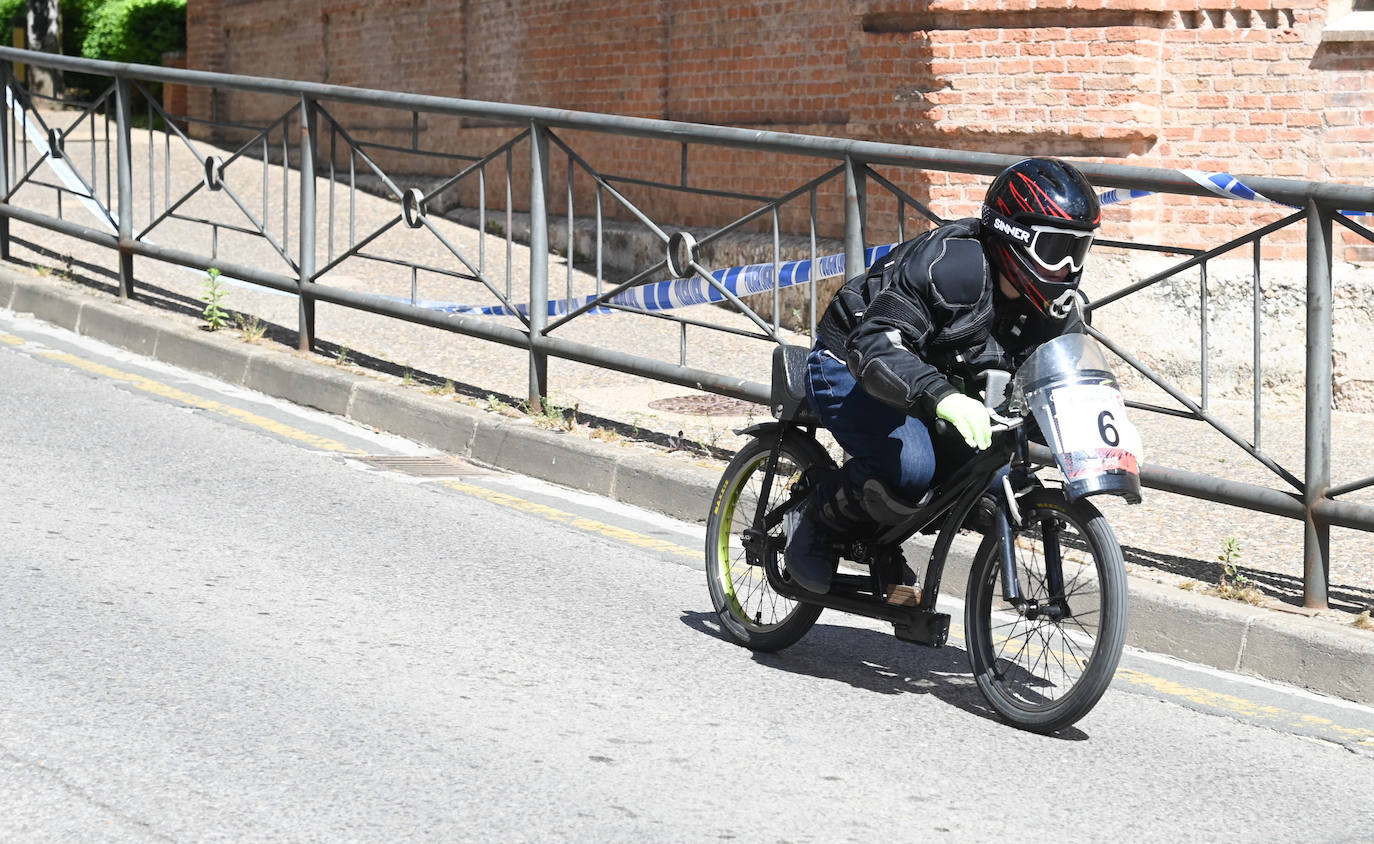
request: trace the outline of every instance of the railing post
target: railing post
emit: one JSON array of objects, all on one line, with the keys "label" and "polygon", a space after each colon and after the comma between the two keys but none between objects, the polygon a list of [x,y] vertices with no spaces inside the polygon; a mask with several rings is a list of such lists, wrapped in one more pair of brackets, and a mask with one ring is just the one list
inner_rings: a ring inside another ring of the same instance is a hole
[{"label": "railing post", "polygon": [[845,274],[846,280],[864,272],[866,268],[864,235],[866,212],[866,182],[861,165],[856,163],[852,157],[845,156]]},{"label": "railing post", "polygon": [[1304,503],[1307,509],[1304,534],[1304,607],[1320,609],[1327,608],[1330,525],[1314,513],[1313,506],[1325,497],[1330,483],[1333,334],[1332,285],[1332,212],[1309,199],[1307,203],[1307,276],[1305,470]]},{"label": "railing post", "polygon": [[[9,62],[0,62],[0,84],[3,88],[4,104],[5,108],[4,113],[0,118],[0,203],[7,204],[9,192],[10,152],[10,126],[13,112],[9,106],[9,98],[12,94],[12,76]],[[8,215],[0,215],[0,260],[10,260],[10,223]]]},{"label": "railing post", "polygon": [[134,295],[133,254],[131,247],[133,235],[133,213],[131,147],[131,87],[128,79],[120,76],[115,81],[116,113],[118,221],[119,299],[125,302]]},{"label": "railing post", "polygon": [[300,216],[298,302],[298,348],[302,351],[312,351],[315,339],[315,300],[305,289],[306,283],[312,281],[316,268],[316,191],[314,162],[317,126],[313,100],[302,94],[300,102]]},{"label": "railing post", "polygon": [[544,399],[547,394],[547,354],[536,350],[535,343],[542,335],[548,320],[548,228],[546,208],[546,197],[549,186],[549,155],[547,130],[537,123],[532,123],[530,138],[531,161],[530,166],[530,199],[529,203],[530,225],[530,282],[529,315],[530,351],[529,380],[529,400],[531,411],[537,413],[542,412]]}]

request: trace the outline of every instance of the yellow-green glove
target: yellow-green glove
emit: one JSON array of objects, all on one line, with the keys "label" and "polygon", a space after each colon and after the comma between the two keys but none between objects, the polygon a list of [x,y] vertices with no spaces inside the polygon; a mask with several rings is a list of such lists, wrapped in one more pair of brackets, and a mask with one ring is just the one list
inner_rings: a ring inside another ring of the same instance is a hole
[{"label": "yellow-green glove", "polygon": [[951,423],[969,446],[979,450],[987,449],[991,442],[991,422],[989,414],[982,402],[959,393],[954,393],[940,400],[935,409],[937,417]]}]

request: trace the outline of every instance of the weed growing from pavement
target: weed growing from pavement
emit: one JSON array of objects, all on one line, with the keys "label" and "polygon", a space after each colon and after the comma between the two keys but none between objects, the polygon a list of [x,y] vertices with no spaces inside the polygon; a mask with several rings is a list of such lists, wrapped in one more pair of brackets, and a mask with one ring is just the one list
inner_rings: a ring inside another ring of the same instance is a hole
[{"label": "weed growing from pavement", "polygon": [[436,385],[430,388],[428,393],[441,396],[452,395],[457,391],[452,381],[446,379],[442,385]]},{"label": "weed growing from pavement", "polygon": [[345,345],[341,345],[336,355],[335,362],[336,366],[347,366],[350,362],[349,360],[350,348]]},{"label": "weed growing from pavement", "polygon": [[406,368],[403,375],[401,382],[403,386],[408,387],[413,386],[415,382],[411,368]]},{"label": "weed growing from pavement", "polygon": [[1240,563],[1241,552],[1238,540],[1234,537],[1230,537],[1225,540],[1222,551],[1217,558],[1223,569],[1218,584],[1210,590],[1214,594],[1227,599],[1240,601],[1257,606],[1264,602],[1264,595],[1241,570]]},{"label": "weed growing from pavement", "polygon": [[1371,609],[1366,609],[1358,615],[1352,623],[1354,627],[1364,630],[1369,630],[1374,631],[1374,618],[1371,618]]},{"label": "weed growing from pavement", "polygon": [[254,344],[261,340],[265,333],[267,326],[261,319],[256,316],[235,313],[234,320],[241,333],[242,340],[247,343]]},{"label": "weed growing from pavement", "polygon": [[570,431],[574,429],[579,406],[575,404],[570,407],[560,404],[546,396],[541,403],[540,410],[536,411],[525,402],[523,409],[527,415],[536,425],[557,430]]},{"label": "weed growing from pavement", "polygon": [[220,280],[221,270],[212,267],[207,270],[204,285],[204,292],[200,299],[207,304],[202,313],[202,317],[206,322],[206,330],[214,332],[224,327],[229,323],[229,314],[221,307],[221,303],[228,294]]}]

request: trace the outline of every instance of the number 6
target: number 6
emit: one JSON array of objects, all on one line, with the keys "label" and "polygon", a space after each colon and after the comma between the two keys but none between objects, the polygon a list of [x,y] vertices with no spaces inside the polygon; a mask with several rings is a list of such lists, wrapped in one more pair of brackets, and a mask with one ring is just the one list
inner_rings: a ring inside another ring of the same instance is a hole
[{"label": "number 6", "polygon": [[1110,411],[1103,411],[1099,414],[1098,421],[1098,425],[1099,433],[1103,441],[1108,445],[1112,447],[1117,447],[1120,442],[1120,436],[1116,427],[1111,424],[1115,419]]}]

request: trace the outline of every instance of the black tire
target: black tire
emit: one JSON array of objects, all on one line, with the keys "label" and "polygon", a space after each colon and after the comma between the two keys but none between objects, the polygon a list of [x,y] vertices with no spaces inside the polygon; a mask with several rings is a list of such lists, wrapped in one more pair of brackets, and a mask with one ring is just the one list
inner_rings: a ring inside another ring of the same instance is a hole
[{"label": "black tire", "polygon": [[[764,439],[754,439],[744,446],[727,466],[716,491],[707,524],[706,541],[706,574],[713,605],[726,635],[737,644],[759,651],[776,651],[795,643],[812,627],[823,608],[796,602],[777,594],[769,584],[763,567],[749,564],[740,538],[754,520],[774,435],[766,434]],[[813,467],[834,467],[834,463],[814,439],[794,431],[785,438],[770,491],[771,507],[785,500],[806,471]],[[774,537],[780,537],[784,529],[781,524],[771,532]]]},{"label": "black tire", "polygon": [[1029,616],[1003,600],[1000,545],[991,535],[981,544],[970,572],[964,612],[969,659],[976,682],[993,709],[1009,723],[1029,731],[1047,734],[1071,725],[1088,713],[1108,688],[1117,667],[1124,642],[1127,622],[1127,590],[1125,569],[1119,543],[1100,511],[1086,501],[1070,503],[1059,490],[1042,489],[1032,492],[1019,501],[1026,529],[1018,533],[1015,548],[1018,576],[1024,596],[1043,608],[1054,599],[1046,575],[1046,536],[1056,537],[1062,558],[1063,599],[1069,611],[1061,618]]}]

